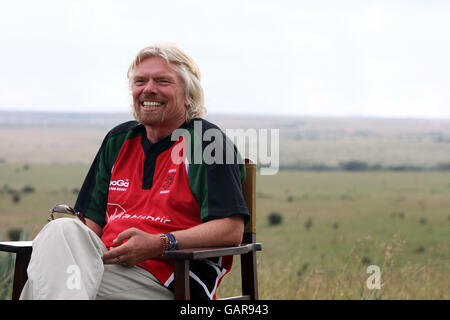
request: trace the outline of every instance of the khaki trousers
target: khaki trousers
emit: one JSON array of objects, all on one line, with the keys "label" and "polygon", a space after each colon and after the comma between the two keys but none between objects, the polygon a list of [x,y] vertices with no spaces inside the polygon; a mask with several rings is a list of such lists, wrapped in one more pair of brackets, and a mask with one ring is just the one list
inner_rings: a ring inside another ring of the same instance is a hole
[{"label": "khaki trousers", "polygon": [[116,264],[104,265],[102,259],[102,255],[106,248],[100,238],[86,226],[76,219],[68,218],[61,218],[50,222],[40,232],[33,241],[33,249],[31,259],[27,270],[28,279],[21,294],[20,299],[27,300],[34,300],[51,299],[66,300],[77,299],[81,300],[92,299],[173,299],[173,293],[167,288],[149,272],[137,266],[131,267]]}]

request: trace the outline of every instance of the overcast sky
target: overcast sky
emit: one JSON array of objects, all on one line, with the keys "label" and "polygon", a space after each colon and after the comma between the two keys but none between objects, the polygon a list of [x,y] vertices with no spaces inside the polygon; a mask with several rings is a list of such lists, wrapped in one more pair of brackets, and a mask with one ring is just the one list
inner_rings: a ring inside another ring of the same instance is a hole
[{"label": "overcast sky", "polygon": [[361,0],[312,1],[256,0],[198,1],[104,0],[68,1],[54,0],[0,0],[0,110],[32,110],[74,112],[128,112],[130,103],[126,75],[129,64],[140,49],[157,40],[174,41],[197,61],[202,73],[207,106],[210,113],[250,113],[261,114],[404,117],[450,117],[450,1],[425,0],[391,1]]}]

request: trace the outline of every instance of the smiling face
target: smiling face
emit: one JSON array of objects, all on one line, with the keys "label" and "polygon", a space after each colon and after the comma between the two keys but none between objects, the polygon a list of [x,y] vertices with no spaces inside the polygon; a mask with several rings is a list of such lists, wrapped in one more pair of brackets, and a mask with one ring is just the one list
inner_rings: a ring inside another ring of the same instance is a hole
[{"label": "smiling face", "polygon": [[163,58],[155,56],[143,60],[137,67],[132,80],[132,93],[134,110],[137,120],[145,126],[154,129],[168,131],[167,135],[180,126],[186,120],[186,111],[189,103],[184,93],[182,82],[178,74],[168,64]]}]

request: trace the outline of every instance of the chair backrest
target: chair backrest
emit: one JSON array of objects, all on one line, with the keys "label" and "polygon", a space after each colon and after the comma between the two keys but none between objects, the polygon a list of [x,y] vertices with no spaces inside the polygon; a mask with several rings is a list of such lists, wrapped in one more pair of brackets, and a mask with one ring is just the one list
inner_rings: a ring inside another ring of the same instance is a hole
[{"label": "chair backrest", "polygon": [[256,173],[257,165],[249,159],[245,159],[246,177],[242,185],[243,195],[248,209],[250,214],[250,218],[245,228],[243,238],[243,243],[256,243]]}]

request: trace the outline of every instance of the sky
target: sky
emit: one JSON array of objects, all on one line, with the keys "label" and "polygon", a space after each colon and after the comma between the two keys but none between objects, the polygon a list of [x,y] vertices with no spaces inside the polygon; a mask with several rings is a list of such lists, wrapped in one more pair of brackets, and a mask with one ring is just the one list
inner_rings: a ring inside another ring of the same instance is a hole
[{"label": "sky", "polygon": [[202,81],[208,113],[239,113],[269,115],[450,118],[450,0],[392,0],[388,1],[366,0],[315,1],[259,0],[184,0],[161,1],[143,0],[82,0],[76,1],[44,0],[0,0],[0,110],[79,112],[128,112],[131,104],[126,75],[128,67],[139,50],[156,41],[174,41],[196,61],[202,73]]}]

